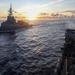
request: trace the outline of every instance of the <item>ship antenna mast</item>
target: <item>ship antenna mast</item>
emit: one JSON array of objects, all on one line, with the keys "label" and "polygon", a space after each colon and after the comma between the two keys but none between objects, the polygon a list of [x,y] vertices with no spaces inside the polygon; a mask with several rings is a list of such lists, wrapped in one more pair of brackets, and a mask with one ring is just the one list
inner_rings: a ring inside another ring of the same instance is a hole
[{"label": "ship antenna mast", "polygon": [[10,4],[9,15],[11,18],[13,14],[12,13],[12,4]]}]

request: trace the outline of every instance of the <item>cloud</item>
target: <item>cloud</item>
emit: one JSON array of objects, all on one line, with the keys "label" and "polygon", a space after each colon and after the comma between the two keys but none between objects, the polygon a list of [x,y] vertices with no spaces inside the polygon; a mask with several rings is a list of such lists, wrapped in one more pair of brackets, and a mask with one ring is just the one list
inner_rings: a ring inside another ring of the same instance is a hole
[{"label": "cloud", "polygon": [[58,12],[60,13],[68,15],[68,14],[71,15],[75,15],[75,10],[65,10],[67,11]]},{"label": "cloud", "polygon": [[[37,14],[41,12],[46,12],[46,9],[48,11],[49,10],[49,6],[52,5],[56,5],[54,4],[58,5],[55,3],[58,3],[63,1],[65,0],[54,0],[48,3],[42,4],[32,5],[28,4],[30,5],[26,5],[18,9],[17,10],[17,11],[21,11],[29,13],[33,13],[33,14],[37,13]],[[60,6],[60,5],[59,4],[59,6]]]},{"label": "cloud", "polygon": [[69,10],[67,11],[63,11],[65,12],[69,12],[73,14],[75,14],[75,10]]},{"label": "cloud", "polygon": [[[35,8],[46,8],[44,9],[48,8],[49,5],[56,4],[56,3],[64,1],[65,0],[53,0],[53,1],[45,4],[39,5],[40,4],[34,5],[30,5],[33,6]],[[25,5],[25,7],[26,7],[26,6]]]},{"label": "cloud", "polygon": [[57,4],[56,3],[64,1],[65,0],[55,0],[46,4],[43,4],[42,7],[46,7],[53,4]]},{"label": "cloud", "polygon": [[61,7],[59,6],[63,6],[63,4],[59,4],[55,6]]}]

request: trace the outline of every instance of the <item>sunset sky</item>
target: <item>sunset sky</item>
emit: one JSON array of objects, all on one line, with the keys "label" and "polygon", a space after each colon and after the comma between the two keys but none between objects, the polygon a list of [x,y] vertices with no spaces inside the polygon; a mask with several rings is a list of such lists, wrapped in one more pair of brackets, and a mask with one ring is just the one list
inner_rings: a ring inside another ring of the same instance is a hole
[{"label": "sunset sky", "polygon": [[75,0],[0,0],[0,16],[5,15],[6,15],[8,10],[10,6],[10,3],[12,3],[12,6],[14,10],[22,14],[23,15],[27,16],[32,19],[32,18],[36,17],[36,15],[42,12],[49,13],[58,13],[59,12],[60,13],[67,14],[71,15],[72,13],[74,16],[75,12]]}]

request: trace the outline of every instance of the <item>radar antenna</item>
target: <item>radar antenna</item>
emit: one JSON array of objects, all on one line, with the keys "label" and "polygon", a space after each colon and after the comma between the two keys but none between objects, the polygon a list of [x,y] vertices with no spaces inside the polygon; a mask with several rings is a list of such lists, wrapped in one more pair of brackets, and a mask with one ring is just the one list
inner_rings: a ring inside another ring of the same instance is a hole
[{"label": "radar antenna", "polygon": [[11,18],[13,14],[12,13],[12,4],[10,4],[9,15]]}]

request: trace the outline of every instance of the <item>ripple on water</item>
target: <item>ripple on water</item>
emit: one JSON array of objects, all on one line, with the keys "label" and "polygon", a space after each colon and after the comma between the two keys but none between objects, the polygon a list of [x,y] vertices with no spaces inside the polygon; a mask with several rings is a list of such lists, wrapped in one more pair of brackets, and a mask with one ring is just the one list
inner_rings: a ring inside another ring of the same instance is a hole
[{"label": "ripple on water", "polygon": [[56,66],[57,61],[61,55],[61,47],[63,46],[64,40],[65,26],[65,22],[63,21],[38,21],[38,25],[35,26],[29,29],[25,29],[18,31],[17,31],[15,35],[7,35],[9,34],[0,35],[0,75],[51,75],[53,73]]}]

